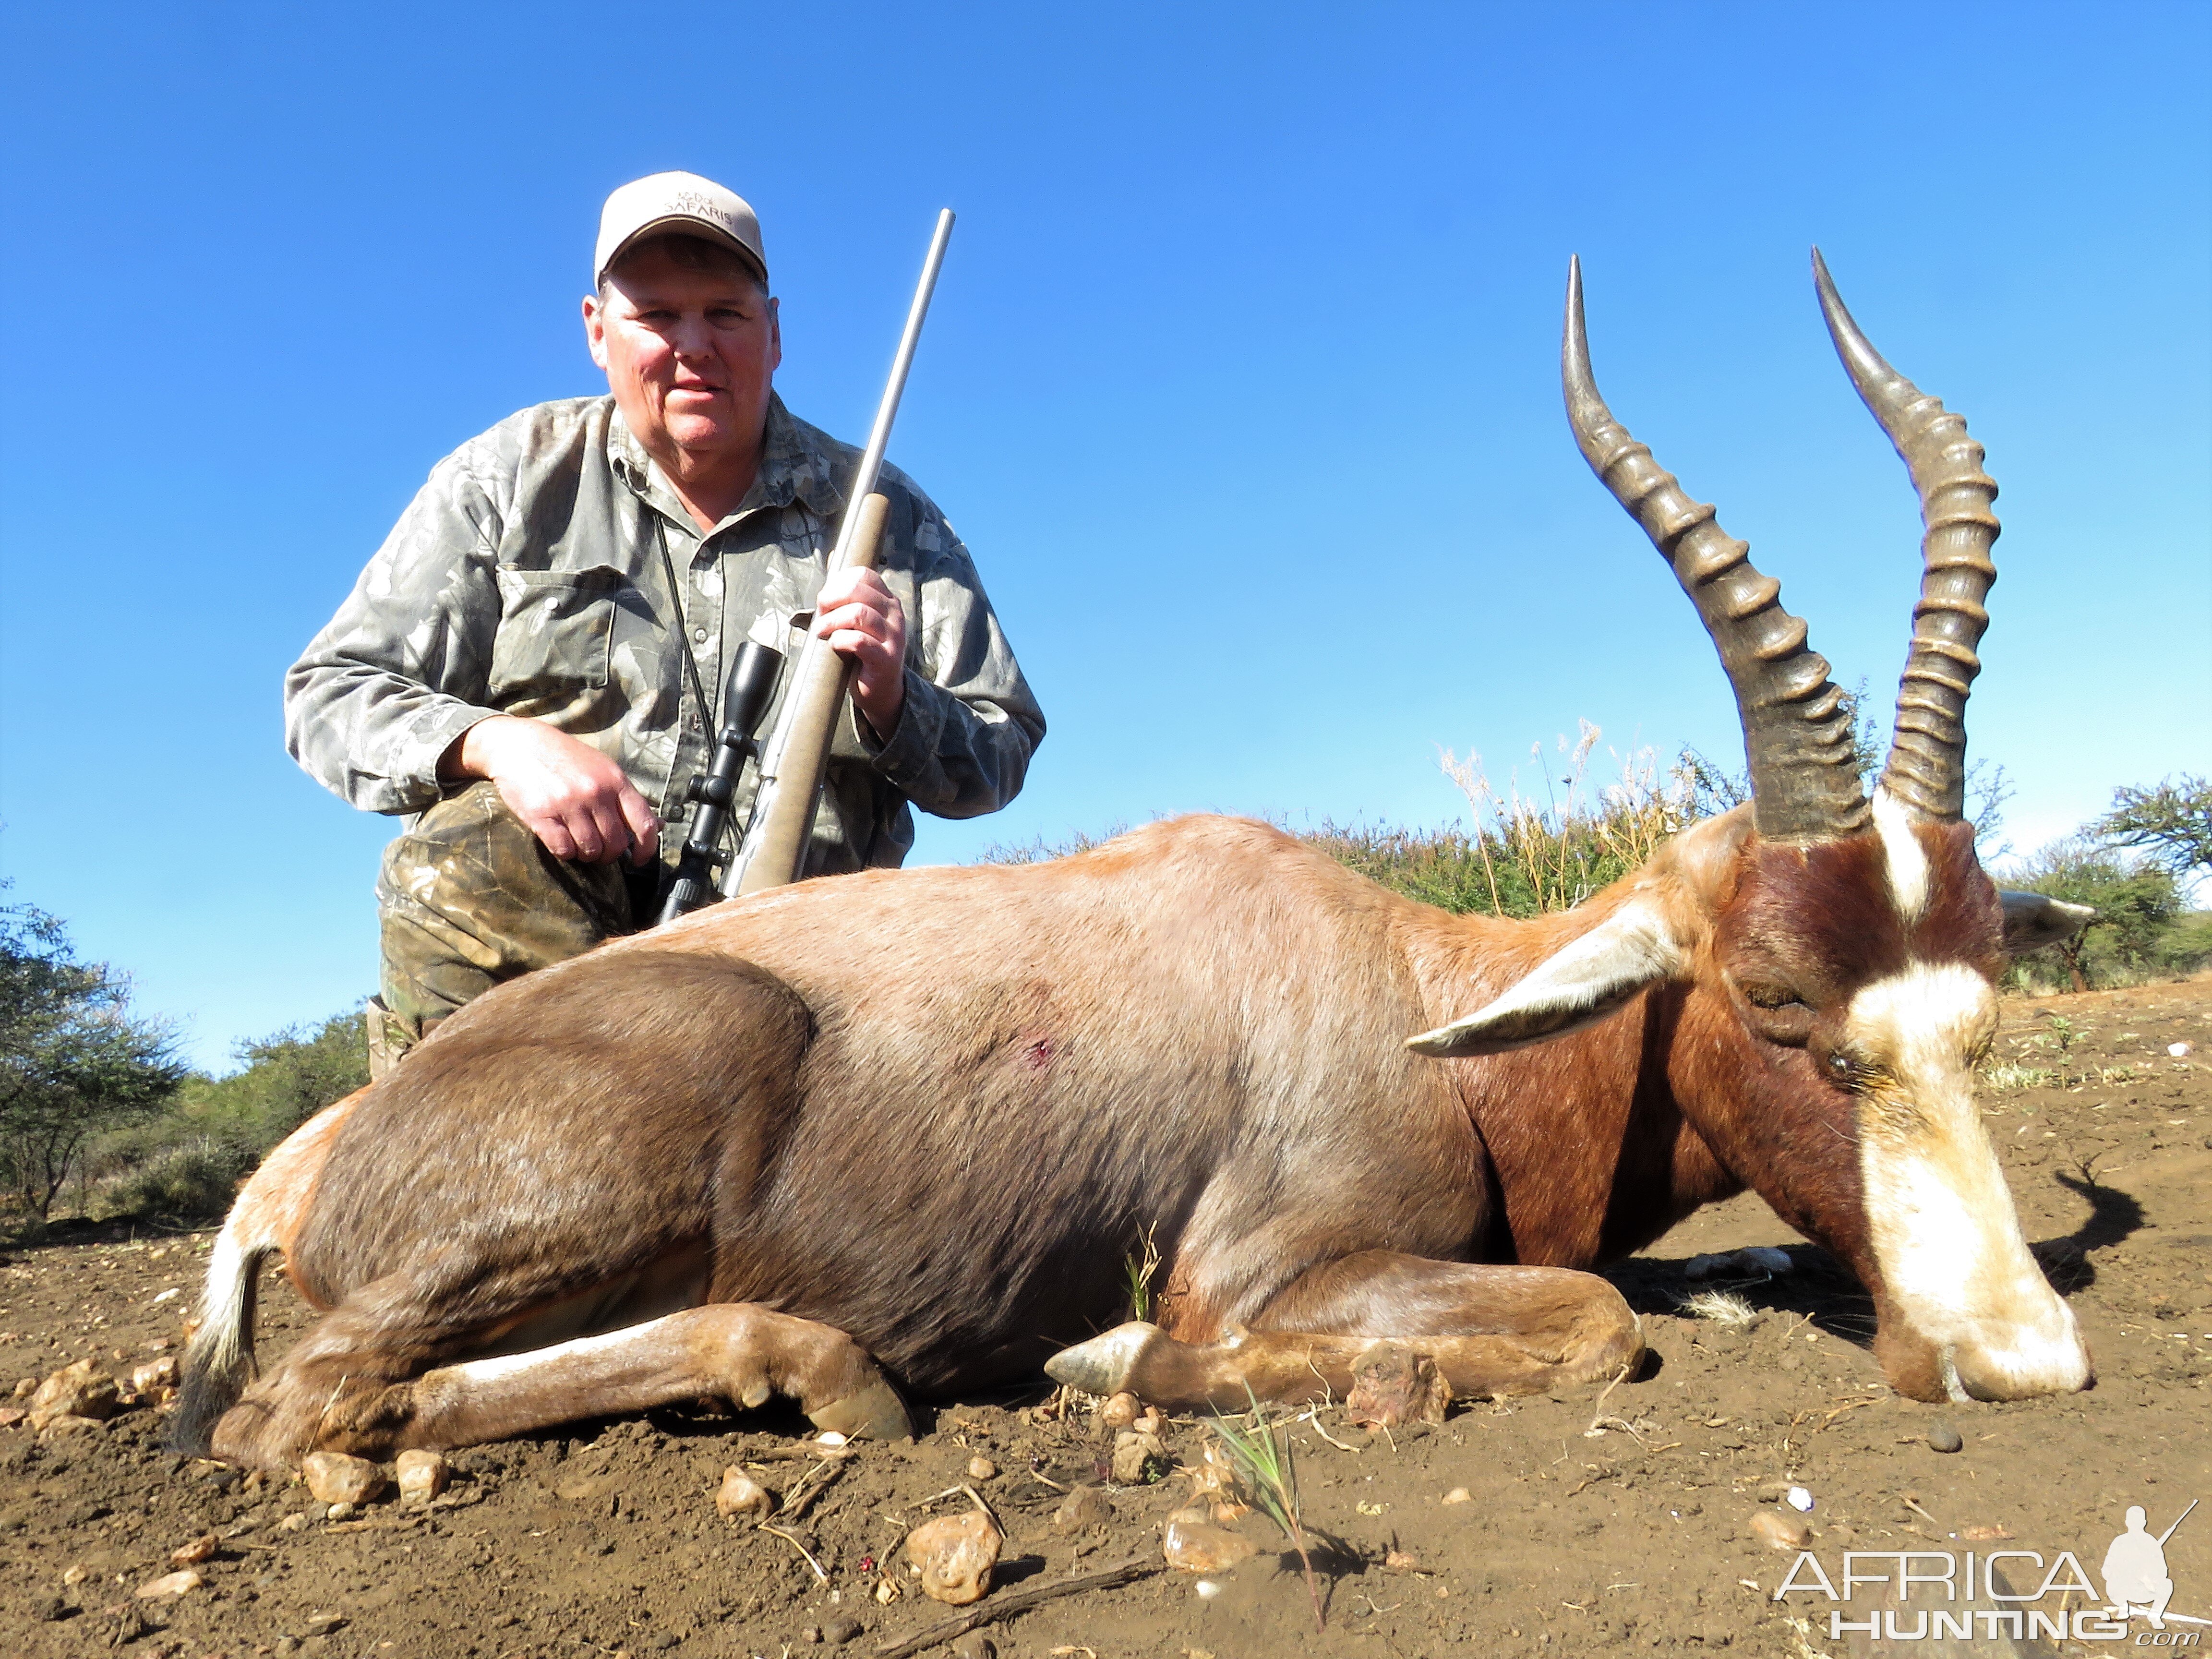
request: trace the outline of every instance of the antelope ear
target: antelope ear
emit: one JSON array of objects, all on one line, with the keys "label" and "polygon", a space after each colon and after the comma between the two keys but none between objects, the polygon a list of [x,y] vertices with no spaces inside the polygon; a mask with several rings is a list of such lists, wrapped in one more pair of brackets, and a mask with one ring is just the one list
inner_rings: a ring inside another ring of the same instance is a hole
[{"label": "antelope ear", "polygon": [[2063,901],[2034,892],[2000,890],[2003,915],[2003,946],[2009,954],[2016,955],[2070,939],[2099,914],[2093,907]]},{"label": "antelope ear", "polygon": [[1407,1048],[1427,1056],[1454,1057],[1501,1052],[1557,1036],[1594,1022],[1643,990],[1675,973],[1682,956],[1660,915],[1642,902],[1630,902],[1549,958],[1502,995],[1469,1016],[1407,1040]]}]

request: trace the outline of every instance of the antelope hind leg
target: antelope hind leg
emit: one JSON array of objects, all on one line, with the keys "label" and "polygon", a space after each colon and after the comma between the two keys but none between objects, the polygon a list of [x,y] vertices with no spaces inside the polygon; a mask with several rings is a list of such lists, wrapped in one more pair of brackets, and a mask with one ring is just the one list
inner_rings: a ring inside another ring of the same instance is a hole
[{"label": "antelope hind leg", "polygon": [[1598,1276],[1568,1270],[1442,1262],[1370,1250],[1313,1269],[1270,1299],[1249,1328],[1234,1328],[1210,1344],[1189,1344],[1154,1326],[1132,1322],[1060,1353],[1045,1365],[1052,1378],[1098,1394],[1127,1390],[1167,1410],[1236,1409],[1254,1397],[1291,1405],[1350,1395],[1354,1363],[1379,1339],[1402,1341],[1434,1361],[1455,1397],[1498,1397],[1547,1392],[1617,1375],[1643,1354],[1640,1327],[1618,1291]]},{"label": "antelope hind leg", "polygon": [[[693,1399],[718,1396],[750,1408],[778,1394],[795,1399],[817,1428],[856,1437],[896,1438],[914,1432],[901,1398],[863,1348],[832,1327],[738,1303],[696,1307],[628,1328],[521,1353],[442,1365],[400,1383],[341,1378],[327,1392],[284,1368],[255,1386],[216,1429],[216,1456],[264,1467],[280,1466],[310,1450],[330,1449],[380,1460],[410,1448],[447,1449],[490,1442],[585,1417],[628,1413]],[[307,1434],[271,1432],[277,1424],[297,1424],[305,1406],[313,1407]]]}]

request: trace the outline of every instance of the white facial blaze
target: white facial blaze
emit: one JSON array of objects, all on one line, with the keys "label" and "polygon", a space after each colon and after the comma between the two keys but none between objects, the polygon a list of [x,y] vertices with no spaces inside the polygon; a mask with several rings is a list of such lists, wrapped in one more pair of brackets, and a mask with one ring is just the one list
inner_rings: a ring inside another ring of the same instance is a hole
[{"label": "white facial blaze", "polygon": [[1931,878],[1925,852],[1912,832],[1911,811],[1885,789],[1876,789],[1871,808],[1885,854],[1891,891],[1899,918],[1908,924],[1917,921],[1927,908]]},{"label": "white facial blaze", "polygon": [[1846,1018],[1846,1044],[1871,1075],[1859,1109],[1862,1171],[1873,1248],[1899,1314],[1944,1354],[1946,1380],[1954,1398],[2006,1399],[2081,1388],[2089,1378],[2089,1361],[2069,1310],[2051,1288],[2027,1249],[2013,1202],[1973,1101],[1970,1057],[1980,1051],[1996,1019],[1994,992],[1984,977],[1963,965],[1917,966],[1864,988],[1853,1000]]}]

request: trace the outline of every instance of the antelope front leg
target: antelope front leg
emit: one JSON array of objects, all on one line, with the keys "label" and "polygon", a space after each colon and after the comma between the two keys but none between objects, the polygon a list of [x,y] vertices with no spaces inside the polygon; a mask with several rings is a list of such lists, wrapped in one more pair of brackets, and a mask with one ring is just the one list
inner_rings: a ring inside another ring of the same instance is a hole
[{"label": "antelope front leg", "polygon": [[1641,1357],[1643,1344],[1636,1316],[1613,1285],[1594,1275],[1562,1269],[1443,1262],[1371,1250],[1314,1268],[1269,1300],[1249,1328],[1233,1328],[1217,1341],[1193,1345],[1152,1325],[1131,1322],[1059,1354],[1045,1365],[1052,1378],[1096,1393],[1129,1392],[1170,1410],[1234,1409],[1256,1398],[1292,1404],[1351,1393],[1353,1364],[1379,1339],[1405,1342],[1434,1361],[1455,1397],[1498,1397],[1547,1392],[1615,1375]]},{"label": "antelope front leg", "polygon": [[[482,1443],[586,1417],[629,1413],[697,1398],[722,1397],[750,1408],[780,1393],[796,1401],[817,1428],[857,1437],[895,1438],[913,1433],[902,1401],[863,1348],[834,1328],[748,1304],[709,1304],[609,1333],[514,1355],[446,1364],[398,1384],[340,1383],[327,1399],[316,1398],[312,1425],[282,1452],[331,1449],[380,1459],[408,1448],[448,1448]],[[296,1418],[307,1380],[280,1372],[252,1388],[216,1430],[214,1454],[229,1461],[270,1465],[269,1425]]]}]

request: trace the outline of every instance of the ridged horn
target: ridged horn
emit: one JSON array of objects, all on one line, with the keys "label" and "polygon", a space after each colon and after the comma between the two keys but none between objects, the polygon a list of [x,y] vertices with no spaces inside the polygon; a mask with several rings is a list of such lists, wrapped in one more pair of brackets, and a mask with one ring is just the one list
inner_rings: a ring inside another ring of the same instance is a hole
[{"label": "ridged horn", "polygon": [[1780,606],[1778,585],[1749,562],[1747,544],[1726,535],[1711,507],[1695,502],[1612,415],[1599,393],[1590,371],[1578,258],[1571,261],[1562,364],[1565,407],[1583,455],[1601,480],[1641,526],[1669,563],[1711,637],[1733,686],[1744,737],[1757,829],[1767,839],[1810,841],[1844,837],[1870,827],[1870,815],[1856,767],[1850,707],[1829,678],[1829,664],[1807,645],[1807,625]]},{"label": "ridged horn", "polygon": [[1989,551],[2001,528],[1990,507],[1998,487],[1982,470],[1984,450],[1968,435],[1965,422],[1892,368],[1866,339],[1843,304],[1817,247],[1812,259],[1820,302],[1836,349],[1860,395],[1905,462],[1920,499],[1923,523],[1923,579],[1899,691],[1893,741],[1880,785],[1918,818],[1953,822],[1964,815],[1965,709],[1972,681],[1981,667],[1975,650],[1989,622],[1984,600],[1996,573]]}]

